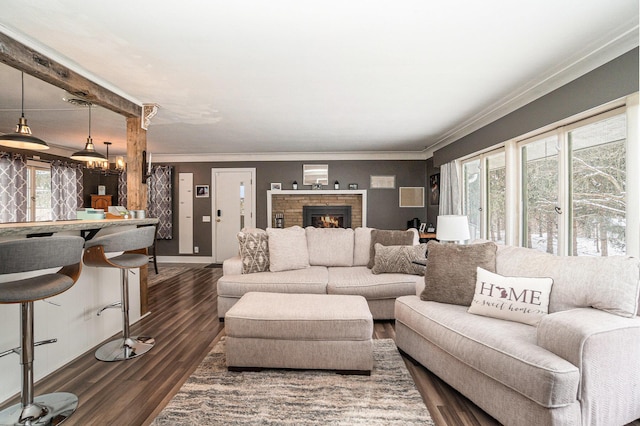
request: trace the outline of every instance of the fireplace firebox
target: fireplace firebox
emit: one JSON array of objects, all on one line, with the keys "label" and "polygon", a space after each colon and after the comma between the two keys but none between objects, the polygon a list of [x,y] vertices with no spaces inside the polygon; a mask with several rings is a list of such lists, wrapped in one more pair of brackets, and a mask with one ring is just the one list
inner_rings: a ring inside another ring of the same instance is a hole
[{"label": "fireplace firebox", "polygon": [[303,206],[303,227],[311,226],[321,228],[351,228],[351,206]]}]

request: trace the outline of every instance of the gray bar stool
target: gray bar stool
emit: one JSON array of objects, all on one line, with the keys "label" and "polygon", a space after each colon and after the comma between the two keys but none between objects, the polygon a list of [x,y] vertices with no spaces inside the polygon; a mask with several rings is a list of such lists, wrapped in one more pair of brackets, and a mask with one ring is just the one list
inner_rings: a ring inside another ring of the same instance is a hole
[{"label": "gray bar stool", "polygon": [[21,342],[20,347],[1,352],[0,357],[16,352],[21,358],[22,371],[21,402],[0,412],[0,424],[48,425],[60,424],[76,410],[78,403],[77,395],[61,392],[42,395],[34,397],[34,377],[33,373],[34,347],[44,344],[57,342],[57,338],[34,343],[34,301],[48,298],[59,294],[72,287],[80,275],[82,254],[84,239],[79,236],[32,238],[0,242],[0,275],[56,268],[62,268],[55,273],[48,273],[33,277],[0,283],[0,304],[20,304]]},{"label": "gray bar stool", "polygon": [[[110,308],[121,307],[123,328],[122,338],[105,343],[94,353],[97,359],[103,361],[120,361],[138,357],[149,351],[156,342],[153,338],[145,336],[130,336],[129,313],[129,296],[128,275],[129,269],[142,267],[148,264],[147,248],[154,243],[155,226],[145,226],[132,230],[110,234],[92,239],[86,242],[83,260],[86,266],[118,268],[121,270],[121,301],[113,303],[104,307],[98,311],[98,316],[106,309]],[[117,256],[107,257],[106,253],[125,252]]]}]

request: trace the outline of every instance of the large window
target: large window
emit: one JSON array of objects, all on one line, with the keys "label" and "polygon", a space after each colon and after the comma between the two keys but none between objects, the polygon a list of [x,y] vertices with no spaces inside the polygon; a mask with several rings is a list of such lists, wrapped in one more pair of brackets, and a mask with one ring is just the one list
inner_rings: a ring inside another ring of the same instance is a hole
[{"label": "large window", "polygon": [[[540,133],[527,139],[506,141],[501,148],[469,157],[460,160],[461,180],[460,184],[462,211],[469,218],[471,237],[491,240],[505,244],[518,245],[557,255],[590,256],[605,256],[631,254],[636,250],[634,234],[639,226],[636,197],[639,190],[640,182],[629,182],[626,175],[632,164],[640,168],[640,152],[627,142],[627,130],[634,119],[635,103],[633,108],[620,107],[586,118],[558,123],[556,128],[541,129]],[[631,241],[632,252],[626,247]]]},{"label": "large window", "polygon": [[574,255],[620,255],[626,252],[625,232],[626,226],[626,115],[617,115],[610,118],[576,128],[568,133],[571,166],[570,197],[571,206],[569,252]]},{"label": "large window", "polygon": [[521,218],[521,245],[554,254],[604,256],[625,254],[626,198],[626,116],[619,111],[559,128],[550,135],[525,141],[520,144],[522,213]]}]

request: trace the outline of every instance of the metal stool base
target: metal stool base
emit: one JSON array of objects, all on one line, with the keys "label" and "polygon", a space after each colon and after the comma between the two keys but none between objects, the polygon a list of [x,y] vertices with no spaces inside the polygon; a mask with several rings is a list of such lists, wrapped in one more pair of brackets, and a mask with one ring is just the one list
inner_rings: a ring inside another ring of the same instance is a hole
[{"label": "metal stool base", "polygon": [[123,337],[106,343],[96,350],[95,356],[98,360],[107,362],[122,361],[138,357],[149,351],[155,345],[155,339],[147,336],[133,336],[125,340]]},{"label": "metal stool base", "polygon": [[[64,392],[58,392],[49,394],[41,395],[34,398],[34,403],[24,408],[21,403],[16,404],[0,412],[0,425],[57,425],[63,422],[74,413],[78,405],[78,399],[76,395]],[[21,416],[24,417],[21,422]]]}]

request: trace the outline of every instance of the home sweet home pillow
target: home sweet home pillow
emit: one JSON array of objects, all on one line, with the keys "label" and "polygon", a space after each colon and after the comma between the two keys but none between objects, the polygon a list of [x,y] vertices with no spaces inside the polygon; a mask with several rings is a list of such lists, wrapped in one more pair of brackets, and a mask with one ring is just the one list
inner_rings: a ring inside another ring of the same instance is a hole
[{"label": "home sweet home pillow", "polygon": [[536,326],[543,316],[548,313],[549,300],[553,282],[552,278],[507,277],[487,271],[478,266],[475,294],[472,302],[468,310],[469,313],[528,324]]}]

